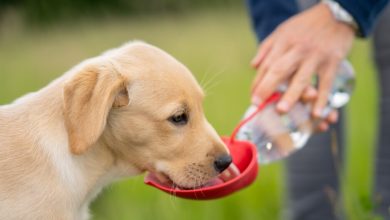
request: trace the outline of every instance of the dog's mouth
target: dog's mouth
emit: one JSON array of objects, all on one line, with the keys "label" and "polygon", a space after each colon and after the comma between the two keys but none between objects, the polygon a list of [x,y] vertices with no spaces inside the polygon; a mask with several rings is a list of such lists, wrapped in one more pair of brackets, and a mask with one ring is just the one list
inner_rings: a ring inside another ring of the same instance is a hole
[{"label": "dog's mouth", "polygon": [[173,190],[179,189],[180,190],[191,190],[218,185],[231,180],[238,176],[240,172],[237,167],[233,164],[227,168],[227,169],[217,176],[211,178],[206,182],[202,184],[195,184],[192,186],[185,186],[178,183],[172,180],[172,178],[167,173],[163,172],[149,172],[147,178],[157,183],[162,186],[164,186]]},{"label": "dog's mouth", "polygon": [[195,189],[203,187],[203,185],[199,185],[197,186],[195,185],[192,187],[185,186],[178,183],[172,180],[172,178],[167,173],[163,172],[151,172],[148,174],[148,178],[154,179],[155,182],[159,183],[159,184],[173,189],[188,190]]}]

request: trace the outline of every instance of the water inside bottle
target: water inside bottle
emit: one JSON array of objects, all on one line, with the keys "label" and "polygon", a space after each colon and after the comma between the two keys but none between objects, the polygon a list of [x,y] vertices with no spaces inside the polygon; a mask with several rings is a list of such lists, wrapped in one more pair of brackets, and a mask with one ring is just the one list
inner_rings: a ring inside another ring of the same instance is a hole
[{"label": "water inside bottle", "polygon": [[333,83],[332,90],[329,96],[329,106],[333,108],[339,108],[345,105],[349,102],[355,83],[354,71],[352,66],[348,61],[344,60],[340,65],[335,79]]},{"label": "water inside bottle", "polygon": [[[276,112],[274,104],[267,106],[263,111],[241,128],[237,135],[237,139],[249,140],[257,146],[258,152],[258,159],[260,163],[265,164],[285,157],[304,146],[311,134],[311,122],[308,113],[309,107],[301,103],[297,103],[287,115],[281,115],[277,112]],[[256,110],[256,105],[249,108],[244,117],[248,116]]]}]

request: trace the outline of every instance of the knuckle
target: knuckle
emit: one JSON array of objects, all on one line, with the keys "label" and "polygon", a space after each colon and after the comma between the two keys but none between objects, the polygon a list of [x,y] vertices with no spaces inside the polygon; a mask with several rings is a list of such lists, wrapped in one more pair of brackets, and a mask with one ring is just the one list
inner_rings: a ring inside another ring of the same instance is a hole
[{"label": "knuckle", "polygon": [[298,100],[299,96],[299,94],[297,93],[289,93],[291,94],[287,94],[285,99],[288,103],[292,104],[290,103],[293,103]]},{"label": "knuckle", "polygon": [[271,73],[279,76],[282,75],[285,75],[288,70],[286,66],[278,64],[274,64],[276,65],[272,65],[269,69],[270,72],[273,72]]},{"label": "knuckle", "polygon": [[272,74],[268,74],[265,78],[263,82],[264,83],[263,85],[265,88],[270,89],[274,87],[274,85],[276,85],[279,80],[279,79],[276,75]]},{"label": "knuckle", "polygon": [[299,41],[301,40],[298,36],[294,35],[293,36],[289,36],[286,40],[286,43],[290,45],[300,45],[303,44]]},{"label": "knuckle", "polygon": [[330,90],[330,86],[331,87],[333,82],[332,81],[329,75],[329,74],[323,77],[322,78],[320,82],[320,90],[326,92],[328,92]]},{"label": "knuckle", "polygon": [[318,55],[322,57],[331,57],[333,52],[326,47],[324,46],[317,45],[315,50],[317,54]]},{"label": "knuckle", "polygon": [[307,87],[308,87],[310,80],[309,82],[309,77],[304,77],[300,76],[302,77],[297,77],[295,80],[294,84],[302,88],[302,90],[306,88]]},{"label": "knuckle", "polygon": [[288,97],[290,98],[288,99],[296,99],[301,96],[301,95],[303,91],[303,89],[299,86],[291,86],[287,94],[285,95]]},{"label": "knuckle", "polygon": [[259,69],[260,73],[264,73],[269,70],[270,66],[270,63],[267,59],[260,67]]},{"label": "knuckle", "polygon": [[308,54],[314,53],[318,52],[318,48],[319,49],[317,45],[313,44],[314,43],[306,42],[302,41],[299,45],[300,45],[299,48],[298,48],[301,53]]},{"label": "knuckle", "polygon": [[298,54],[303,55],[307,54],[308,51],[310,51],[309,47],[306,45],[302,45],[300,46],[295,48],[295,50],[296,50]]},{"label": "knuckle", "polygon": [[332,58],[334,56],[335,50],[333,50],[329,47],[327,45],[315,44],[314,45],[310,45],[310,50],[306,52],[313,54],[315,56],[316,56],[322,60],[328,60]]},{"label": "knuckle", "polygon": [[331,55],[331,56],[335,61],[339,61],[343,59],[345,55],[340,51],[336,50],[338,51],[334,51]]},{"label": "knuckle", "polygon": [[266,99],[268,95],[267,90],[262,89],[260,88],[257,92],[256,94],[258,98],[259,97],[263,100],[265,100]]},{"label": "knuckle", "polygon": [[308,51],[310,51],[310,47],[309,45],[300,43],[296,40],[295,41],[295,45],[297,45],[293,48],[297,51],[298,54],[307,54]]}]

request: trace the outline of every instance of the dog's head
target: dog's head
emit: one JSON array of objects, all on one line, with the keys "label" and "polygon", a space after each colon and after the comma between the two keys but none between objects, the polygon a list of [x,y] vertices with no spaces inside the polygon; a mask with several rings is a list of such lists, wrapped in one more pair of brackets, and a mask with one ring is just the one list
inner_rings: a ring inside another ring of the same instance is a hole
[{"label": "dog's head", "polygon": [[203,92],[193,76],[187,68],[165,52],[145,43],[135,42],[107,52],[101,56],[90,60],[80,65],[72,72],[75,72],[64,85],[64,111],[65,125],[67,129],[70,149],[73,154],[84,154],[99,141],[103,142],[113,153],[117,160],[125,161],[143,171],[147,170],[156,173],[160,180],[172,180],[176,185],[187,188],[199,187],[222,171],[230,164],[231,160],[227,149],[213,128],[205,118],[202,107]]}]

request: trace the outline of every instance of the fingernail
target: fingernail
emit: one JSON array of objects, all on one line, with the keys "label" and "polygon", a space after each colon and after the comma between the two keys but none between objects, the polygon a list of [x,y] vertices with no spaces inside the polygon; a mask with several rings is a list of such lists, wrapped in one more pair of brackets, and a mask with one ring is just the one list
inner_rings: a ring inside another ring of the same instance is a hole
[{"label": "fingernail", "polygon": [[252,67],[253,65],[254,67],[255,63],[257,56],[255,56],[251,61],[250,63]]},{"label": "fingernail", "polygon": [[336,123],[338,120],[338,114],[336,114],[338,113],[334,114],[333,119],[332,117],[333,123]]},{"label": "fingernail", "polygon": [[250,64],[252,67],[256,68],[257,66],[258,60],[257,62],[258,58],[257,56],[253,58]]},{"label": "fingernail", "polygon": [[287,112],[289,108],[289,106],[288,102],[284,101],[280,101],[277,105],[278,110],[285,112]]},{"label": "fingernail", "polygon": [[252,96],[251,100],[252,104],[256,105],[260,105],[262,102],[262,101],[259,97],[255,96]]},{"label": "fingernail", "polygon": [[324,132],[328,130],[329,129],[329,125],[325,124],[324,124],[321,129],[323,130],[321,131],[325,131]]}]

